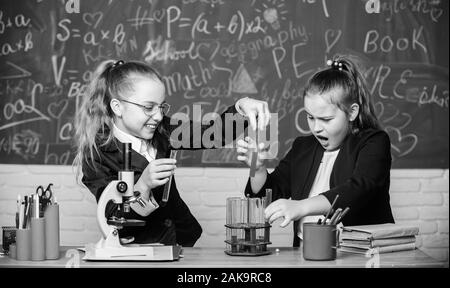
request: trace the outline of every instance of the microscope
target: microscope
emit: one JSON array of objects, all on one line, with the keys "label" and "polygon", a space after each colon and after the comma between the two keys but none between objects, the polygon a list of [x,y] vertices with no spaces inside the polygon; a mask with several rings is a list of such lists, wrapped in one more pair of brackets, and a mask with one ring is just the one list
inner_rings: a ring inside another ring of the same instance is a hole
[{"label": "microscope", "polygon": [[170,246],[157,243],[151,244],[135,244],[131,243],[127,244],[122,243],[118,233],[120,228],[134,226],[144,226],[146,221],[113,216],[107,219],[105,215],[106,208],[109,200],[118,205],[118,209],[124,212],[129,212],[131,208],[130,205],[135,202],[144,207],[145,201],[140,197],[139,192],[134,193],[134,171],[131,170],[131,143],[123,143],[123,150],[124,169],[118,173],[118,180],[110,182],[104,190],[98,202],[97,211],[97,221],[103,236],[97,243],[92,243],[85,245],[85,253],[84,260],[101,261],[171,261],[178,260],[181,252],[181,245]]}]

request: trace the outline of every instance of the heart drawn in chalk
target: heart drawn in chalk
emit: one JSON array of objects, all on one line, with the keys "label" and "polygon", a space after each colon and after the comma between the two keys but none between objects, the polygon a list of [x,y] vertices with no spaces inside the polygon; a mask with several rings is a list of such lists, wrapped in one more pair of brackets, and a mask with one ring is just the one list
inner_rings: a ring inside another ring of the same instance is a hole
[{"label": "heart drawn in chalk", "polygon": [[384,111],[384,106],[382,102],[378,102],[374,104],[374,108],[375,112],[377,118],[381,120],[382,115],[383,117]]},{"label": "heart drawn in chalk", "polygon": [[391,143],[391,151],[398,157],[402,157],[412,152],[416,146],[418,141],[418,137],[414,134],[411,133],[402,135],[401,131],[396,128],[388,126],[384,129],[388,133]]},{"label": "heart drawn in chalk", "polygon": [[97,28],[98,24],[99,24],[103,17],[103,13],[101,12],[98,12],[94,13],[84,13],[83,16],[83,20],[87,25],[92,26],[94,27],[92,28]]},{"label": "heart drawn in chalk", "polygon": [[158,22],[161,23],[162,20],[165,15],[165,11],[167,10],[162,9],[160,10],[155,10],[153,13],[153,19]]},{"label": "heart drawn in chalk", "polygon": [[378,119],[384,123],[385,123],[389,122],[395,118],[399,115],[400,111],[396,106],[391,104],[392,103],[387,103],[385,106],[382,102],[378,102],[374,105],[376,116],[377,114]]},{"label": "heart drawn in chalk", "polygon": [[407,113],[400,113],[400,110],[393,104],[389,103],[385,106],[382,102],[377,102],[374,106],[375,113],[378,119],[385,125],[389,124],[391,126],[395,127],[400,130],[404,129],[406,127],[411,123],[412,119],[411,115]]},{"label": "heart drawn in chalk", "polygon": [[66,99],[64,99],[58,102],[51,102],[53,103],[49,104],[48,109],[47,109],[50,116],[56,119],[60,119],[61,115],[64,113],[67,108],[68,104],[68,100]]},{"label": "heart drawn in chalk", "polygon": [[330,51],[338,41],[340,38],[342,34],[342,32],[340,29],[336,30],[332,29],[328,29],[325,33],[326,52],[327,53],[331,52]]}]

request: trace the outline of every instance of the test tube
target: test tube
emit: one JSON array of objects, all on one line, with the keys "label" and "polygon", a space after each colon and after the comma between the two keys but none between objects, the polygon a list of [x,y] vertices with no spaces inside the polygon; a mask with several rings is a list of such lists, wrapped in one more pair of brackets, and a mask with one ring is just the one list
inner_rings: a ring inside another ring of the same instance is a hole
[{"label": "test tube", "polygon": [[[169,198],[170,191],[173,175],[174,174],[170,175],[168,182],[164,185],[164,189],[161,203],[159,204],[164,207],[166,204]],[[178,150],[171,150],[170,154],[170,158],[172,159],[176,159],[177,151]]]},{"label": "test tube", "polygon": [[[270,205],[270,204],[272,201],[272,189],[268,188],[266,190],[266,196],[264,197],[265,203],[265,208]],[[264,241],[266,242],[270,242],[270,227],[268,221],[264,221],[266,227],[264,229]],[[263,220],[265,218],[263,213]]]},{"label": "test tube", "polygon": [[232,197],[227,199],[227,203],[226,222],[229,227],[227,227],[227,239],[231,241],[231,251],[234,253],[239,252],[240,248],[239,241],[242,237],[240,233],[242,229],[238,229],[242,223],[242,211],[243,213],[241,198],[239,197]]},{"label": "test tube", "polygon": [[258,127],[255,132],[256,136],[255,137],[255,142],[256,147],[254,148],[252,148],[251,159],[250,176],[251,178],[255,177],[256,171],[256,166],[258,155],[258,150],[259,146],[258,139]]},{"label": "test tube", "polygon": [[227,198],[227,205],[226,222],[228,226],[226,227],[227,239],[231,244],[227,245],[228,252],[231,248],[231,252],[236,253],[238,249],[237,248],[237,238],[236,229],[233,228],[235,223],[234,222],[235,215],[236,211],[236,202],[241,199],[236,197],[230,197],[232,198]]}]

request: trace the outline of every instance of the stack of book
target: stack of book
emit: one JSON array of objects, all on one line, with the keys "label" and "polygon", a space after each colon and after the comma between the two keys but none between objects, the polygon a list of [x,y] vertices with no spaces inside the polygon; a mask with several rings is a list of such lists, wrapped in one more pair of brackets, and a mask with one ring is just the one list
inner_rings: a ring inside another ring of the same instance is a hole
[{"label": "stack of book", "polygon": [[339,246],[339,251],[370,255],[378,253],[384,253],[416,249],[416,235],[418,235],[419,227],[387,223],[389,224],[366,225],[356,226],[347,226],[342,228]]}]

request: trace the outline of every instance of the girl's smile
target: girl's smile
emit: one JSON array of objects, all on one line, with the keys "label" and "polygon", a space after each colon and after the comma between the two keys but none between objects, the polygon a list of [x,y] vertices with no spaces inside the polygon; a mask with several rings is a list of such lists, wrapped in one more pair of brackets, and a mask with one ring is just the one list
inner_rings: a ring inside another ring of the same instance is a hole
[{"label": "girl's smile", "polygon": [[[121,104],[121,117],[116,117],[116,125],[122,130],[136,137],[148,140],[152,139],[159,123],[161,122],[164,116],[161,111],[157,106],[162,104],[165,99],[165,86],[159,81],[142,77],[135,79],[132,92],[125,96],[126,101],[119,101]],[[154,112],[150,112],[145,108],[154,106]]]}]

